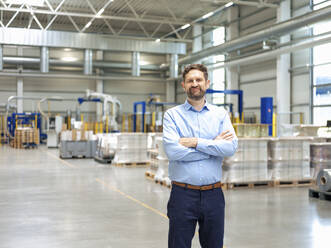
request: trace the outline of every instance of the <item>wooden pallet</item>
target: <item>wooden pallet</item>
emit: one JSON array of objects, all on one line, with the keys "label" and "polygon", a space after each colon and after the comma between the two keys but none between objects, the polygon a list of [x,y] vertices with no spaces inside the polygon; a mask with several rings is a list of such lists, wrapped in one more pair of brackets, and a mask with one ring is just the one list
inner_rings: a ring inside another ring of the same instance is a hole
[{"label": "wooden pallet", "polygon": [[309,197],[314,198],[321,199],[319,200],[331,201],[331,192],[327,192],[321,191],[317,189],[314,189],[310,188],[309,191]]},{"label": "wooden pallet", "polygon": [[222,187],[223,189],[228,189],[245,188],[256,188],[267,187],[271,187],[273,186],[272,182],[268,181],[262,181],[260,182],[251,182],[233,183],[226,183],[224,188]]},{"label": "wooden pallet", "polygon": [[154,179],[155,174],[153,172],[147,171],[146,170],[145,175],[146,177]]},{"label": "wooden pallet", "polygon": [[150,163],[148,162],[134,162],[130,163],[112,163],[112,165],[122,167],[145,167],[150,166]]},{"label": "wooden pallet", "polygon": [[315,184],[315,180],[311,179],[306,179],[308,180],[274,180],[273,182],[273,186],[276,187],[298,187],[311,186]]}]

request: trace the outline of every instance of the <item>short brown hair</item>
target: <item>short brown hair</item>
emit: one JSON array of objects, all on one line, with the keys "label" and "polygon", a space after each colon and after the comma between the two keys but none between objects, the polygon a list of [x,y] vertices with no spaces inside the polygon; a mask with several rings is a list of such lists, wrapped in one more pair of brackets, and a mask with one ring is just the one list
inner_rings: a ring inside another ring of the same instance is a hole
[{"label": "short brown hair", "polygon": [[191,64],[187,66],[186,66],[182,74],[183,80],[185,83],[185,78],[187,73],[188,75],[189,71],[194,70],[198,70],[202,72],[203,72],[205,80],[208,80],[208,71],[206,66],[202,64]]}]

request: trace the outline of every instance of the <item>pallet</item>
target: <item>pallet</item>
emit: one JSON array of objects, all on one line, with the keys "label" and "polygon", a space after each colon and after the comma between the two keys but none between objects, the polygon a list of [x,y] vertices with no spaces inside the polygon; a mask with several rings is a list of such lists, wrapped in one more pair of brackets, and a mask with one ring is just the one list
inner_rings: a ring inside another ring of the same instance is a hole
[{"label": "pallet", "polygon": [[298,187],[311,186],[315,184],[315,180],[311,179],[306,179],[308,180],[274,180],[273,182],[273,186],[276,187]]},{"label": "pallet", "polygon": [[96,161],[103,164],[110,164],[112,161],[112,159],[109,159],[101,158],[97,156],[95,156],[94,159]]},{"label": "pallet", "polygon": [[134,162],[130,163],[114,163],[111,165],[122,167],[145,167],[150,166],[150,163],[148,162]]},{"label": "pallet", "polygon": [[321,191],[317,189],[314,189],[310,188],[309,191],[309,197],[314,198],[321,199],[319,200],[331,201],[331,192],[327,192]]},{"label": "pallet", "polygon": [[262,181],[260,182],[250,182],[232,183],[226,183],[224,188],[222,187],[223,189],[227,189],[244,188],[256,188],[267,187],[271,187],[273,186],[272,182],[268,181]]},{"label": "pallet", "polygon": [[153,172],[147,171],[145,172],[145,176],[149,178],[154,179],[155,175]]}]

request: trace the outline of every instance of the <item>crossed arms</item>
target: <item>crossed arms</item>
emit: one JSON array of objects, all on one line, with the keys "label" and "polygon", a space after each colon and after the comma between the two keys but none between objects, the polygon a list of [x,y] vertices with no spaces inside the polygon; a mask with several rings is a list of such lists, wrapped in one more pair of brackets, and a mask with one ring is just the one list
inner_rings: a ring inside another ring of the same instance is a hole
[{"label": "crossed arms", "polygon": [[181,138],[178,131],[176,126],[170,115],[167,112],[164,117],[163,136],[164,149],[167,155],[169,160],[176,161],[195,161],[200,160],[207,159],[211,156],[224,157],[228,156],[232,156],[235,152],[237,147],[237,140],[234,134],[233,128],[230,121],[229,117],[227,115],[223,123],[223,129],[226,130],[213,139],[206,139],[193,137],[185,138]]}]

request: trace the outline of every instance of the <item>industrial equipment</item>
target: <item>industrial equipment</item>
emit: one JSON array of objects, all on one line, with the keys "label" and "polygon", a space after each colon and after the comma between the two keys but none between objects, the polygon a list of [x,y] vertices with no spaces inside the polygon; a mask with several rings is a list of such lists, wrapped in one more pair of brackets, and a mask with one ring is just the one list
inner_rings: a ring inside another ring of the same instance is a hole
[{"label": "industrial equipment", "polygon": [[119,127],[118,124],[117,119],[119,119],[121,111],[121,104],[119,100],[117,98],[107,94],[102,93],[94,92],[88,89],[86,91],[86,96],[83,98],[79,98],[78,100],[80,104],[87,101],[100,102],[104,103],[103,104],[103,113],[102,120],[105,125],[106,129],[112,131],[119,131]]},{"label": "industrial equipment", "polygon": [[[173,106],[178,104],[174,102],[160,102],[158,98],[157,100],[151,95],[150,99],[147,102],[145,101],[134,102],[133,107],[133,132],[138,132],[136,131],[140,128],[137,127],[138,117],[138,107],[140,104],[142,108],[141,115],[141,122],[140,129],[141,127],[141,132],[162,132],[163,116],[164,111],[165,113],[165,107],[168,106]],[[147,111],[146,107],[148,107],[150,111]],[[149,113],[149,115],[146,114]],[[145,125],[148,124],[147,126]]]},{"label": "industrial equipment", "polygon": [[207,89],[206,93],[209,94],[219,93],[228,94],[238,95],[238,111],[240,120],[243,120],[243,91],[241,90],[219,90]]}]

